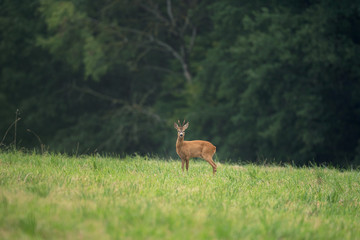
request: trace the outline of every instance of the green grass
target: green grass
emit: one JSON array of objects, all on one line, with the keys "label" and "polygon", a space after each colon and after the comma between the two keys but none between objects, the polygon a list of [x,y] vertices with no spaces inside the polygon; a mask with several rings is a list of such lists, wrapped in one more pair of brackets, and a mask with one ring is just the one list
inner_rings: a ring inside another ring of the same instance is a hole
[{"label": "green grass", "polygon": [[268,166],[219,164],[217,176],[212,176],[212,169],[208,163],[201,161],[191,161],[188,175],[181,172],[181,163],[177,160],[166,161],[139,157],[115,158],[92,156],[78,158],[52,154],[43,155],[0,152],[0,239],[360,239],[360,171],[342,171],[326,168],[303,168]]}]

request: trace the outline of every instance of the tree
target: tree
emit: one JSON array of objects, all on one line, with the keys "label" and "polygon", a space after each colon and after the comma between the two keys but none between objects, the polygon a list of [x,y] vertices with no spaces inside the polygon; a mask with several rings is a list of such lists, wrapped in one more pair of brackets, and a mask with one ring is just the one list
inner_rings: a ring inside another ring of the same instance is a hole
[{"label": "tree", "polygon": [[[58,142],[63,142],[75,146],[77,141],[85,141],[88,137],[81,128],[86,121],[90,129],[94,129],[89,135],[96,139],[92,146],[98,141],[103,150],[110,151],[130,152],[137,151],[143,153],[151,150],[156,151],[153,142],[157,142],[158,149],[162,142],[167,142],[164,136],[164,126],[167,122],[160,114],[170,117],[170,113],[161,108],[162,97],[172,95],[174,100],[186,105],[183,100],[188,91],[186,86],[191,85],[193,76],[191,62],[195,41],[199,31],[197,23],[202,22],[201,4],[196,1],[180,2],[164,1],[112,1],[106,2],[84,1],[64,1],[42,0],[40,10],[47,24],[48,32],[38,39],[38,43],[53,54],[54,58],[67,64],[76,76],[83,75],[83,79],[73,78],[69,91],[77,91],[81,96],[86,95],[87,101],[101,101],[105,108],[91,110],[90,116],[84,112],[82,116],[78,114],[78,120],[71,120],[73,127],[67,126],[54,139]],[[69,130],[74,136],[70,142],[64,135],[68,135]],[[174,106],[167,104],[167,108],[174,112]],[[105,117],[91,117],[96,113]],[[121,121],[122,125],[117,125],[115,121]],[[120,91],[116,92],[116,85]],[[156,109],[161,109],[159,114]],[[118,149],[120,144],[123,148]],[[176,86],[175,90],[171,87]]]},{"label": "tree", "polygon": [[[248,15],[242,19],[242,25],[233,32],[240,32],[234,40],[225,39],[225,44],[218,44],[217,48],[212,49],[204,63],[206,67],[199,76],[201,84],[198,107],[203,111],[202,116],[207,116],[202,121],[209,124],[199,124],[215,129],[213,134],[224,147],[220,153],[233,159],[239,156],[243,159],[252,160],[259,158],[275,159],[277,161],[294,161],[301,164],[311,161],[341,164],[344,159],[353,159],[360,129],[356,123],[360,117],[356,108],[359,103],[355,93],[359,86],[359,76],[355,66],[359,63],[359,47],[358,36],[352,31],[359,20],[359,13],[349,6],[329,6],[325,3],[314,4],[300,11],[287,8],[270,9],[266,8]],[[333,23],[340,22],[348,28],[334,27]],[[217,14],[225,15],[222,11]]]}]

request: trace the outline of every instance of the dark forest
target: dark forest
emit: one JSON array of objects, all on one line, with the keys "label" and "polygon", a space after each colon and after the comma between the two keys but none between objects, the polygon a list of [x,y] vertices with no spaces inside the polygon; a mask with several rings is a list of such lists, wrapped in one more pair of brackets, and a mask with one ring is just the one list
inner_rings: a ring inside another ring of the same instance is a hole
[{"label": "dark forest", "polygon": [[35,0],[25,4],[19,0],[0,0],[0,137],[2,149],[17,148],[73,154],[124,154],[157,155],[165,158],[175,156],[176,131],[173,127],[174,121],[186,119],[190,124],[185,140],[201,139],[211,141],[217,148],[218,161],[293,163],[297,165],[316,164],[330,164],[334,166],[360,165],[360,7],[359,1],[304,0],[244,0],[205,1],[195,0],[181,1],[161,0],[108,0],[104,1],[86,0],[59,1],[55,0]]}]

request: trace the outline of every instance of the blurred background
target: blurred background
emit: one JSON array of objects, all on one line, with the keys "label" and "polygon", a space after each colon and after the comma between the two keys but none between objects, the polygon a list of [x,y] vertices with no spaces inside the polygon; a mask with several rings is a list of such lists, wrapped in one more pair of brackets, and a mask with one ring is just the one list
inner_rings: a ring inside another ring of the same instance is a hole
[{"label": "blurred background", "polygon": [[176,130],[172,126],[177,119],[191,121],[186,140],[204,139],[217,146],[217,158],[221,161],[264,161],[295,164],[328,163],[337,166],[360,165],[360,1],[343,0],[242,0],[191,0],[185,1],[163,0],[63,0],[35,0],[25,3],[21,0],[0,0],[0,135],[2,149],[12,146],[73,154],[111,153],[118,154],[144,154],[175,157]]}]

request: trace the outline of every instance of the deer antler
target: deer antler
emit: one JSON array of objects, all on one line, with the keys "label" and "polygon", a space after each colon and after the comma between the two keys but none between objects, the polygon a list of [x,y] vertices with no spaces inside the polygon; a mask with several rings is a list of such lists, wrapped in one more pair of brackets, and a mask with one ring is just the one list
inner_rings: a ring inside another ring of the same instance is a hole
[{"label": "deer antler", "polygon": [[179,127],[183,127],[185,124],[186,120],[184,119],[183,123],[181,124],[180,120],[178,120],[178,125]]}]

